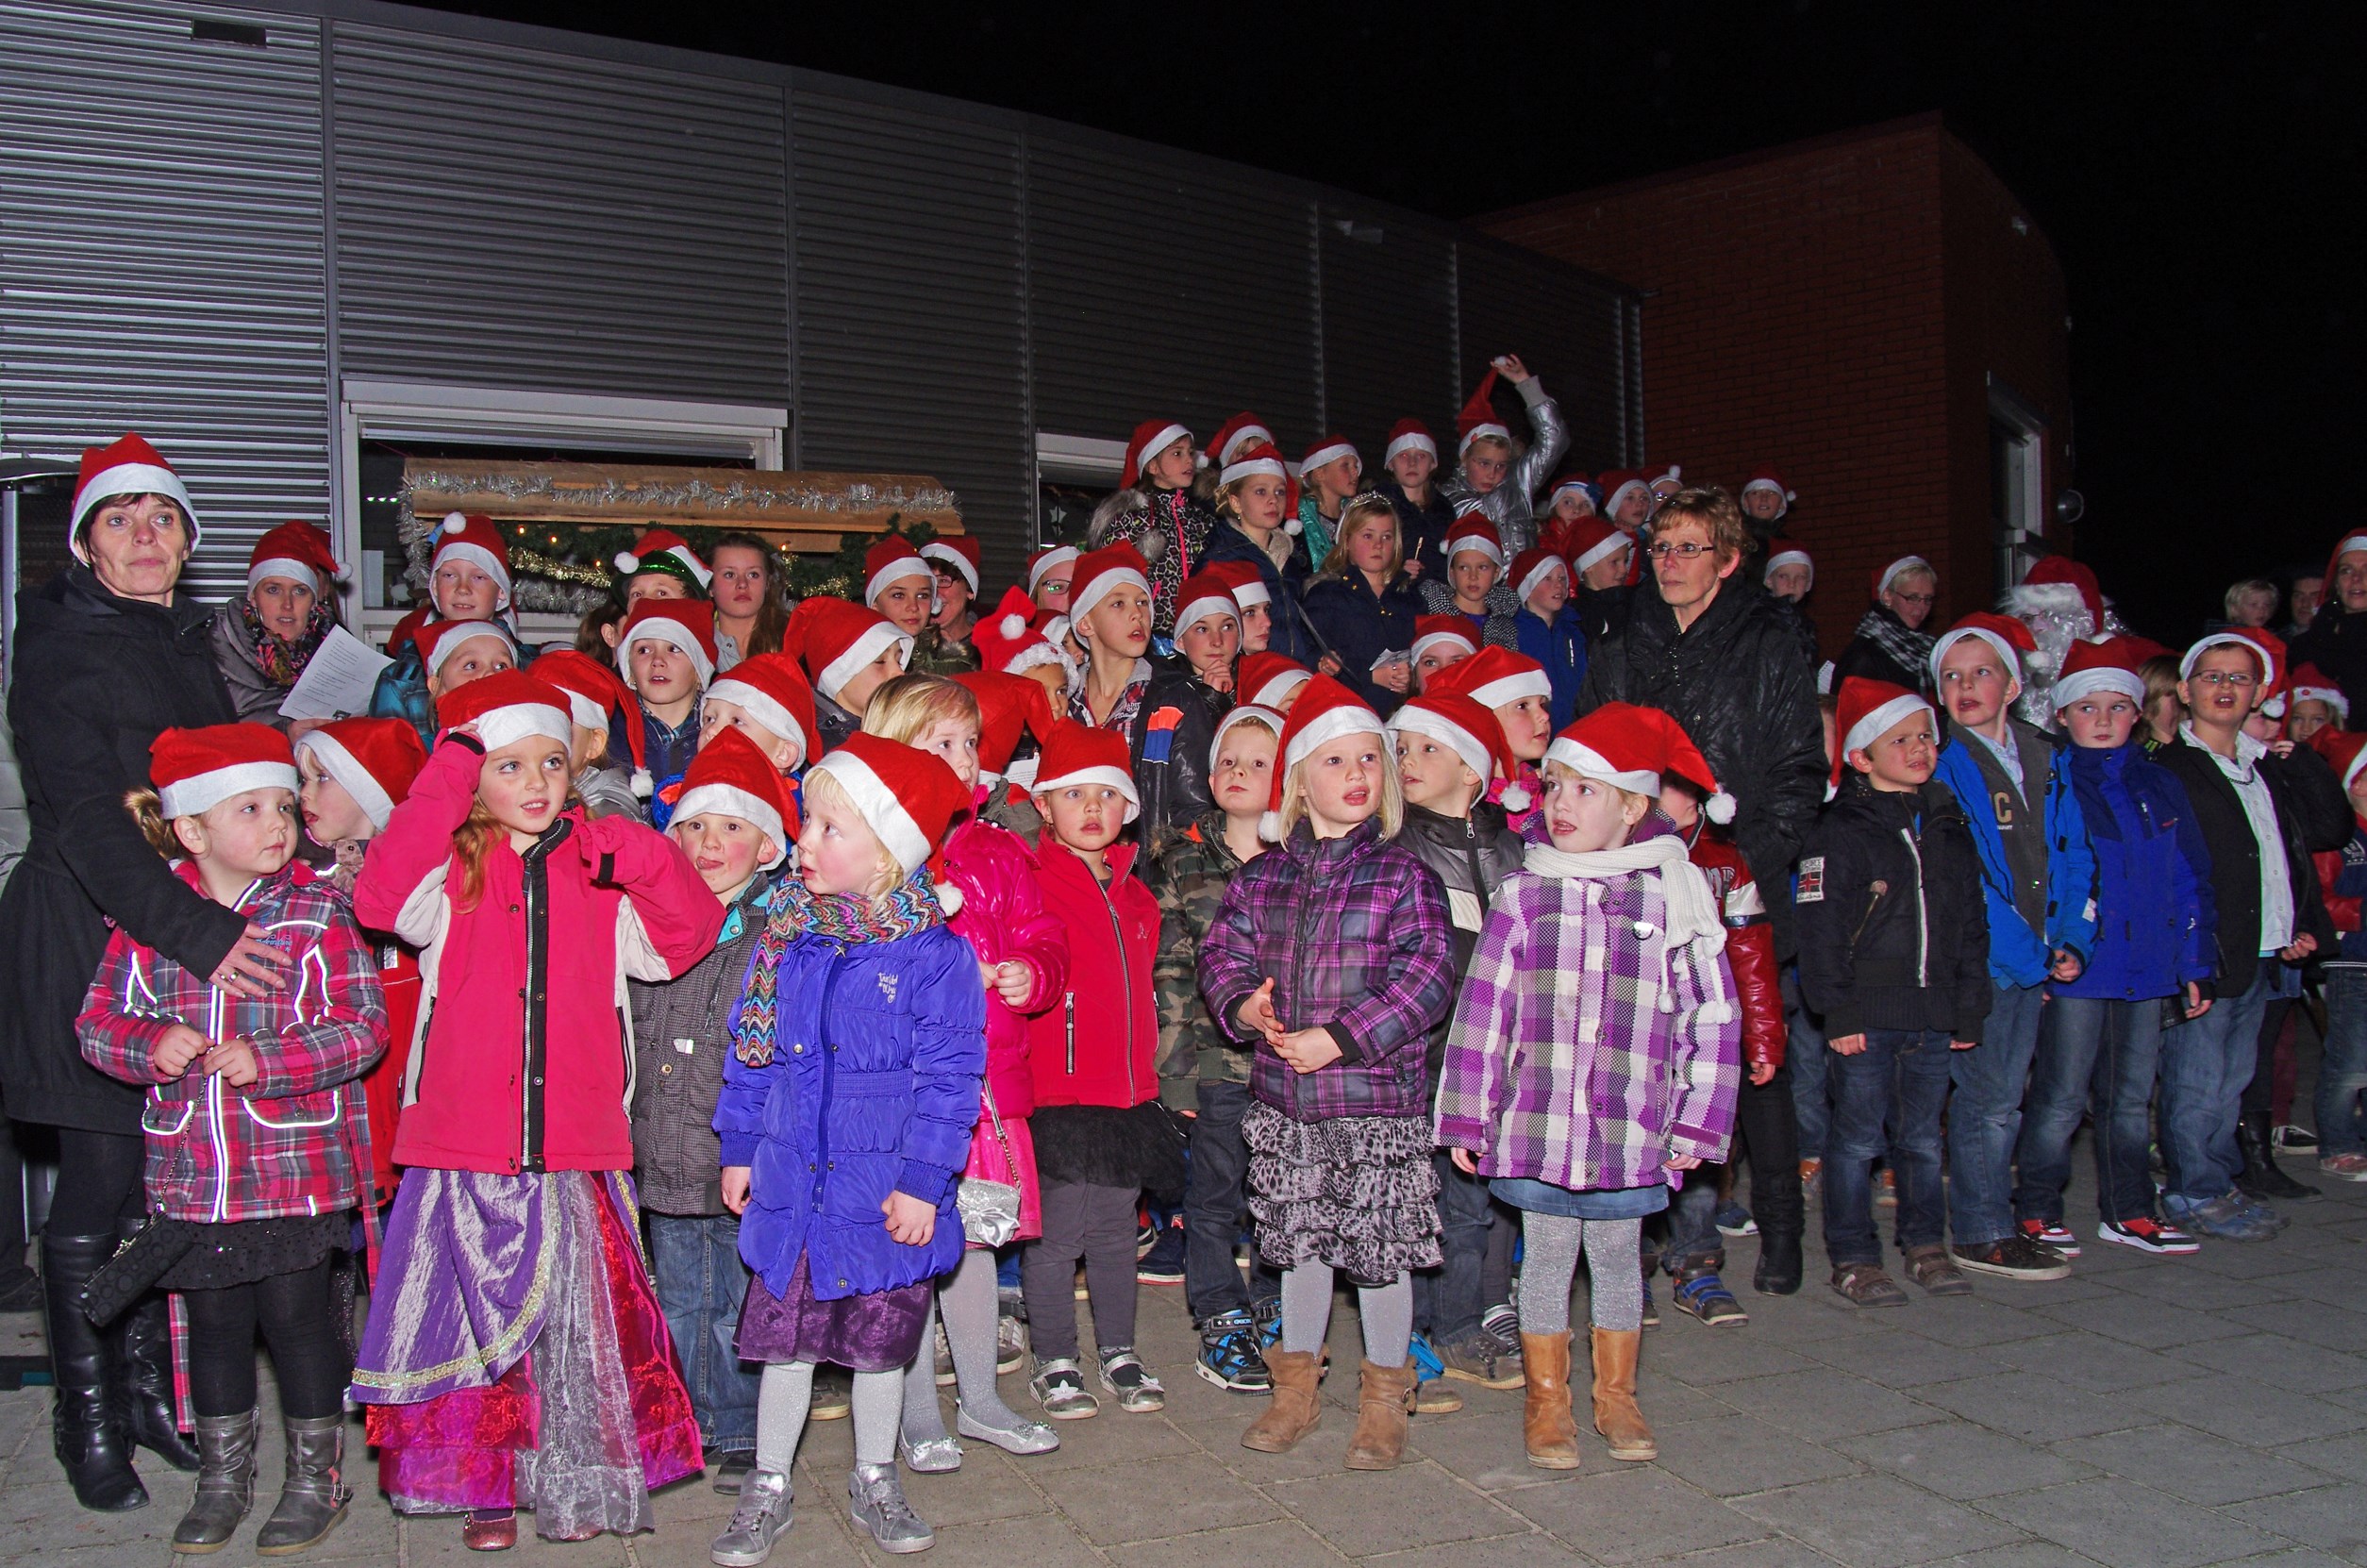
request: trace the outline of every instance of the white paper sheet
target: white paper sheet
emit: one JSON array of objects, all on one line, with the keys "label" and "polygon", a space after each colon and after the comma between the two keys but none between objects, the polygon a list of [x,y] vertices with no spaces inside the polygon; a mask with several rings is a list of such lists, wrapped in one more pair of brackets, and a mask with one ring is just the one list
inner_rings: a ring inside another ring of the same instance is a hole
[{"label": "white paper sheet", "polygon": [[341,626],[332,626],[277,710],[286,719],[329,721],[366,713],[377,676],[393,662]]}]

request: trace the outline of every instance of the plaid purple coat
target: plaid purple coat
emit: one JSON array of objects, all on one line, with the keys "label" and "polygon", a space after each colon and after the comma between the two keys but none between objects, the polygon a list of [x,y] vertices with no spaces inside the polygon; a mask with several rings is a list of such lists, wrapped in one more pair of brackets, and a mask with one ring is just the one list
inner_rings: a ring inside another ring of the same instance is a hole
[{"label": "plaid purple coat", "polygon": [[[1427,1030],[1445,1015],[1454,990],[1451,928],[1442,887],[1409,849],[1382,838],[1377,821],[1370,820],[1343,837],[1321,841],[1302,823],[1288,841],[1238,871],[1200,947],[1198,977],[1210,1012],[1227,1034],[1255,1046],[1250,1081],[1255,1098],[1301,1122],[1345,1116],[1416,1116],[1426,1112],[1425,1043]],[[1341,1047],[1341,1060],[1300,1075],[1235,1021],[1238,1009],[1269,976],[1275,981],[1273,1005],[1286,1030],[1325,1026]]]},{"label": "plaid purple coat", "polygon": [[1524,868],[1496,892],[1454,1010],[1434,1123],[1441,1145],[1475,1151],[1482,1176],[1534,1178],[1574,1191],[1630,1188],[1663,1180],[1671,1154],[1718,1161],[1725,1157],[1740,1085],[1740,1024],[1731,978],[1722,951],[1701,941],[1668,953],[1669,987],[1659,982],[1668,911],[1659,873],[1629,872],[1606,878],[1545,876]]}]

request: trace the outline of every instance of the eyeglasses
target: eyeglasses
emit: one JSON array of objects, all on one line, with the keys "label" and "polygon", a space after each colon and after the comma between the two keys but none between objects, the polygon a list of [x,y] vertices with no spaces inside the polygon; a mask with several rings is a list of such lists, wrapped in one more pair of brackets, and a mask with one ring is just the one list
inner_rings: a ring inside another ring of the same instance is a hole
[{"label": "eyeglasses", "polygon": [[2195,682],[2208,686],[2226,686],[2240,689],[2250,687],[2258,683],[2258,677],[2251,673],[2222,671],[2199,671],[2192,677]]},{"label": "eyeglasses", "polygon": [[1915,605],[1928,608],[1936,604],[1936,594],[1911,594],[1892,590],[1891,596],[1906,604]]},{"label": "eyeglasses", "polygon": [[1713,550],[1713,545],[1693,542],[1660,542],[1649,546],[1646,553],[1657,561],[1672,558],[1690,562]]}]

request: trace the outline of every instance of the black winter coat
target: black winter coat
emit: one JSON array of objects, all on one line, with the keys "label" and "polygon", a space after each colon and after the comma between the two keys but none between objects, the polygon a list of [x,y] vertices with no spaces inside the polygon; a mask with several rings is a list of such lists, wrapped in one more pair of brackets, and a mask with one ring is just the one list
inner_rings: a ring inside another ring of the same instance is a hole
[{"label": "black winter coat", "polygon": [[1183,670],[1155,668],[1127,735],[1132,775],[1142,798],[1138,835],[1146,858],[1163,854],[1168,844],[1188,830],[1200,816],[1215,809],[1207,778],[1215,723],[1230,704]]},{"label": "black winter coat", "polygon": [[1310,572],[1303,541],[1293,537],[1293,551],[1286,567],[1280,567],[1227,517],[1221,517],[1204,541],[1200,559],[1203,564],[1242,560],[1256,566],[1272,600],[1268,651],[1312,667],[1321,654],[1304,618],[1303,596]]},{"label": "black winter coat", "polygon": [[1385,719],[1406,696],[1373,681],[1370,668],[1384,650],[1409,651],[1415,637],[1415,622],[1423,608],[1412,579],[1400,575],[1376,595],[1362,572],[1353,572],[1340,578],[1318,578],[1309,586],[1306,597],[1307,614],[1319,635],[1342,660],[1339,679]]},{"label": "black winter coat", "polygon": [[[1522,865],[1525,848],[1521,836],[1510,827],[1503,808],[1484,802],[1475,804],[1470,818],[1457,819],[1409,803],[1397,842],[1410,850],[1440,880],[1446,893],[1457,994],[1476,946],[1480,926],[1494,893]],[[1452,1019],[1453,1008],[1431,1028],[1425,1047],[1425,1064],[1431,1094],[1435,1096]]]},{"label": "black winter coat", "polygon": [[1443,577],[1446,563],[1442,548],[1455,521],[1455,510],[1434,480],[1430,488],[1427,507],[1417,507],[1406,494],[1402,486],[1392,480],[1383,480],[1375,488],[1389,501],[1398,517],[1401,542],[1406,559],[1419,562],[1422,577]]},{"label": "black winter coat", "polygon": [[[1795,634],[1766,594],[1739,591],[1730,579],[1690,628],[1679,633],[1674,613],[1650,583],[1631,592],[1625,624],[1591,654],[1576,709],[1581,716],[1612,700],[1658,708],[1678,720],[1739,806],[1732,835],[1762,886],[1777,886],[1788,876],[1823,799],[1826,768],[1812,671],[1799,657]],[[1770,916],[1778,959],[1790,959],[1795,948],[1789,902],[1771,898]]]},{"label": "black winter coat", "polygon": [[[2208,750],[2181,737],[2151,755],[2182,784],[2209,851],[2216,912],[2219,964],[2216,990],[2220,996],[2238,996],[2254,982],[2259,965],[2262,910],[2259,845],[2238,791]],[[2258,762],[2278,817],[2294,906],[2294,930],[2315,936],[2319,954],[2333,954],[2339,942],[2310,856],[2313,851],[2339,850],[2350,841],[2353,821],[2346,798],[2328,766],[2309,746],[2296,746],[2288,759],[2267,754]]]},{"label": "black winter coat", "polygon": [[144,1093],[100,1074],[81,1058],[73,1026],[108,941],[108,921],[195,974],[211,975],[243,934],[245,919],[190,888],[147,843],[123,802],[126,792],[149,784],[149,746],[162,728],[232,723],[236,716],[209,647],[210,609],[180,595],[170,609],[113,596],[78,564],[19,597],[8,710],[26,797],[30,839],[25,858],[0,899],[0,1081],[10,1116],[35,1123],[138,1137]]},{"label": "black winter coat", "polygon": [[[1932,674],[1927,667],[1910,668],[1899,662],[1881,642],[1870,636],[1859,632],[1837,659],[1832,689],[1837,694],[1843,680],[1853,677],[1869,678],[1884,681],[1927,696],[1932,694]],[[1874,612],[1896,623],[1897,617],[1885,607],[1877,606]]]},{"label": "black winter coat", "polygon": [[2354,712],[2367,712],[2367,613],[2352,614],[2343,610],[2339,601],[2329,592],[2328,602],[2320,608],[2309,627],[2290,644],[2291,668],[2312,663],[2342,691]]},{"label": "black winter coat", "polygon": [[1915,794],[1875,791],[1864,776],[1852,771],[1808,837],[1796,879],[1800,981],[1807,1006],[1822,1015],[1828,1039],[1876,1029],[1934,1030],[1958,1041],[1977,1042],[1992,1002],[1986,902],[1971,830],[1960,806],[1947,787],[1929,783]]}]

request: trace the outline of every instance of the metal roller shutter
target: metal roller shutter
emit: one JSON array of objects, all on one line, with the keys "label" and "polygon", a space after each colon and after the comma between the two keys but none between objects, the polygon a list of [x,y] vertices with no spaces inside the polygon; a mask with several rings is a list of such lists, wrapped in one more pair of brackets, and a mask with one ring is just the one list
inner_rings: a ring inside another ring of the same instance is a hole
[{"label": "metal roller shutter", "polygon": [[1035,482],[1026,393],[1025,266],[1019,132],[799,89],[792,94],[798,465],[809,468],[928,473],[957,491],[966,525],[986,549],[984,581],[994,585],[1016,577],[1030,537]]},{"label": "metal roller shutter", "polygon": [[[1567,463],[1589,473],[1622,465],[1632,447],[1627,422],[1636,403],[1624,367],[1626,295],[1567,266],[1466,241],[1456,246],[1462,364],[1459,383],[1466,392],[1484,375],[1491,356],[1515,352],[1554,395],[1569,424],[1572,440]],[[1498,399],[1502,411],[1512,413],[1516,402],[1508,394]]]},{"label": "metal roller shutter", "polygon": [[251,544],[262,530],[291,517],[325,520],[331,496],[319,28],[312,21],[208,5],[208,21],[238,24],[244,42],[197,42],[187,8],[11,5],[0,12],[0,442],[36,454],[66,458],[135,427],[149,438],[186,478],[199,514],[202,544],[183,582],[203,598],[241,590]]},{"label": "metal roller shutter", "polygon": [[780,88],[402,30],[339,24],[332,38],[341,371],[401,380],[778,405],[789,401],[785,139]]},{"label": "metal roller shutter", "polygon": [[1292,457],[1319,432],[1318,331],[1313,205],[1284,191],[1238,179],[1206,161],[1180,165],[1157,149],[1109,139],[1070,140],[1031,132],[1027,165],[1031,341],[1039,431],[1122,440],[1141,420],[1183,418],[1205,439],[1225,417],[1246,407],[1266,418]]},{"label": "metal roller shutter", "polygon": [[1387,431],[1399,418],[1422,419],[1437,435],[1451,436],[1454,413],[1464,393],[1457,388],[1451,244],[1434,230],[1325,207],[1321,230],[1325,417],[1329,426],[1359,444],[1369,475],[1378,478]]}]

